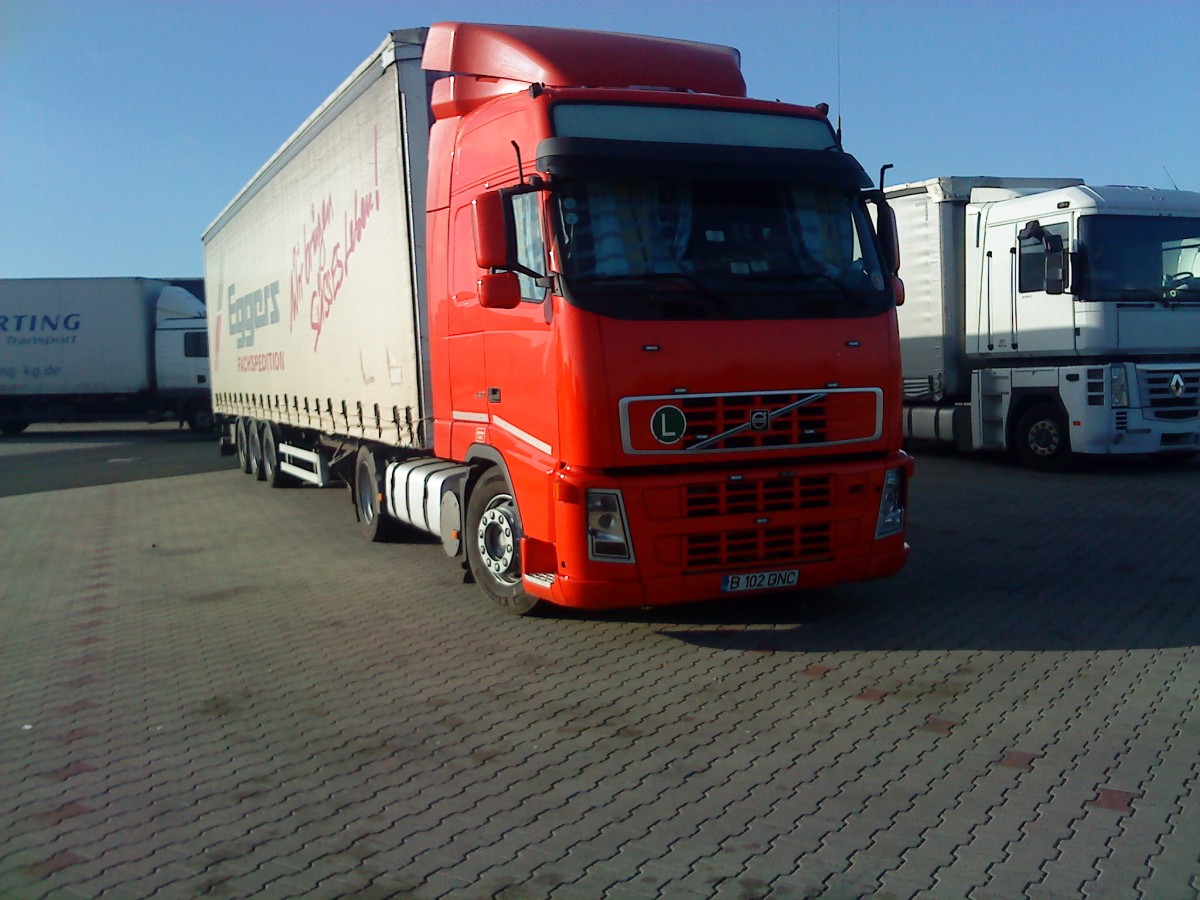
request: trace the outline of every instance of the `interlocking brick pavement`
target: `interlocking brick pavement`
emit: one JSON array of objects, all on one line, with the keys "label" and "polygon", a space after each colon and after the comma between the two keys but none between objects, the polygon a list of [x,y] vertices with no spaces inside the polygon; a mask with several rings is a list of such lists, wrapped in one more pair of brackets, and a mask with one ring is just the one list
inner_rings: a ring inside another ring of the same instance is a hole
[{"label": "interlocking brick pavement", "polygon": [[922,454],[912,496],[912,562],[896,579],[785,598],[741,598],[717,605],[593,617],[511,618],[489,608],[432,541],[372,545],[358,538],[343,491],[272,490],[231,470],[0,496],[0,897],[613,897],[1196,897],[1200,889],[1200,578],[1194,546],[1200,467],[1096,466],[1059,478],[937,452]]}]

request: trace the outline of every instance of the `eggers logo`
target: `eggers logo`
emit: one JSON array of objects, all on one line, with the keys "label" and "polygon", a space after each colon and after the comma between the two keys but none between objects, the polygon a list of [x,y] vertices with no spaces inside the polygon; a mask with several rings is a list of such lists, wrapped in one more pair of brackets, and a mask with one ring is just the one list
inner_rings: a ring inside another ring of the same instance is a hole
[{"label": "eggers logo", "polygon": [[245,348],[254,346],[255,336],[258,329],[280,322],[279,301],[279,282],[275,281],[267,286],[233,299],[237,288],[231,284],[228,289],[229,334],[237,337],[237,348]]}]

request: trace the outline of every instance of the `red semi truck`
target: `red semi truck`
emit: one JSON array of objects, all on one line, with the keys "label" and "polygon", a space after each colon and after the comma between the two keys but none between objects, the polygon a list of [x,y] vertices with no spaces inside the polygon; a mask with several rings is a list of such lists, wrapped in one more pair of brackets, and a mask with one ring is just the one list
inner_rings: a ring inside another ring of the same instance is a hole
[{"label": "red semi truck", "polygon": [[400,522],[436,535],[491,599],[510,611],[526,614],[548,603],[592,609],[650,606],[890,576],[906,561],[905,503],[912,462],[901,450],[901,371],[896,320],[898,255],[892,212],[859,163],[842,149],[823,108],[748,99],[734,48],[658,38],[538,27],[445,23],[393,33],[292,136],[215,220],[204,236],[214,409],[221,419],[223,450],[237,453],[242,469],[274,485],[348,483],[364,535],[379,541]]}]

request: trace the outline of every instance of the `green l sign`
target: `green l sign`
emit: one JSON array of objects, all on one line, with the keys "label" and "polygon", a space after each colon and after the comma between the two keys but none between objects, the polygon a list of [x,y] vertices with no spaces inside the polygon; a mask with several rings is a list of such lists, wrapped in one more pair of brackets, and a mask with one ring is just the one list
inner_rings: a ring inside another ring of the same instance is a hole
[{"label": "green l sign", "polygon": [[683,439],[687,426],[687,420],[685,414],[678,407],[670,405],[664,405],[655,410],[651,419],[651,429],[654,436],[661,444],[673,444]]}]

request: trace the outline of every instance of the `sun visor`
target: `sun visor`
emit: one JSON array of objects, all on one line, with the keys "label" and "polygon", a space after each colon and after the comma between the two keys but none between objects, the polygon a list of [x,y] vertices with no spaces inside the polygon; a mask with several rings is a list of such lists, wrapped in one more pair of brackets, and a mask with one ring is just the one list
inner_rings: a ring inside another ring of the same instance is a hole
[{"label": "sun visor", "polygon": [[591,138],[555,137],[539,141],[536,153],[537,170],[547,174],[567,176],[620,176],[643,175],[727,178],[731,180],[786,180],[827,183],[850,189],[870,188],[874,184],[854,156],[837,150],[803,150],[787,148],[692,144],[640,141],[621,141]]}]

